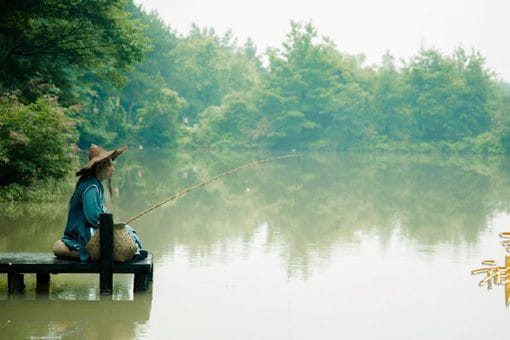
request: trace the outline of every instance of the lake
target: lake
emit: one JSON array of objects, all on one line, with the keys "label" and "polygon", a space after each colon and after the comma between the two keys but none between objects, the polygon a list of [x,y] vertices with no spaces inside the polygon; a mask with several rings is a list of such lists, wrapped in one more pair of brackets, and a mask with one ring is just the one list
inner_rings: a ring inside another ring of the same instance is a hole
[{"label": "lake", "polygon": [[[154,256],[154,280],[148,292],[132,294],[132,275],[115,275],[113,296],[99,294],[98,275],[52,275],[49,293],[36,292],[34,275],[25,274],[27,287],[24,294],[8,296],[6,274],[0,275],[0,333],[3,338],[60,339],[472,339],[507,336],[509,311],[506,305],[504,278],[490,289],[478,285],[486,274],[471,275],[471,270],[490,267],[481,261],[492,259],[504,271],[506,252],[499,233],[510,230],[510,161],[501,158],[395,155],[344,155],[332,153],[306,153],[301,157],[278,160],[242,170],[189,193],[180,199],[155,210],[132,223],[144,245]],[[199,182],[245,163],[270,156],[262,153],[178,153],[166,150],[143,151],[131,150],[117,160],[113,182],[114,196],[107,203],[116,221],[124,221],[141,210]],[[64,230],[68,199],[44,204],[29,203],[0,206],[0,251],[48,251]]]}]

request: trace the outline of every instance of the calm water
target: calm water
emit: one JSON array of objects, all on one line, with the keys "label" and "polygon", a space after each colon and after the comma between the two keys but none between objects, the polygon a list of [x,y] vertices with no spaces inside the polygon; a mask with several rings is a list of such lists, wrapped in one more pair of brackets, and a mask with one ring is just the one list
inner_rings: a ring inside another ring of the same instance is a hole
[{"label": "calm water", "polygon": [[[506,253],[497,234],[510,230],[510,162],[500,159],[486,159],[395,156],[344,156],[333,154],[306,154],[303,158],[282,160],[242,171],[190,193],[178,201],[133,222],[145,246],[154,253],[155,277],[149,293],[133,294],[131,275],[115,275],[113,296],[100,296],[97,275],[52,275],[49,293],[36,293],[34,276],[26,275],[27,290],[23,295],[7,295],[5,274],[0,276],[0,338],[65,339],[365,339],[477,339],[507,335],[509,310],[506,306],[504,286],[498,284],[491,290],[477,286],[483,275],[471,276],[470,270],[482,267],[481,260],[492,259],[503,266]],[[217,155],[178,155],[165,151],[143,152],[131,151],[118,160],[114,183],[115,194],[109,204],[116,220],[124,220],[146,207],[202,180],[244,163],[268,156],[251,154]],[[0,207],[0,251],[47,251],[63,231],[67,201],[48,204],[31,204]]]}]

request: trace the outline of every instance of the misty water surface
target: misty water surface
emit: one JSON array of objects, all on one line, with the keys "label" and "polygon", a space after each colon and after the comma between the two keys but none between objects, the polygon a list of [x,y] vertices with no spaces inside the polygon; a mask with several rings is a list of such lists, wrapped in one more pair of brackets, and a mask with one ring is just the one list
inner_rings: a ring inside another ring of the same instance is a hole
[{"label": "misty water surface", "polygon": [[[340,155],[332,153],[307,153],[303,157],[277,161],[241,171],[190,193],[181,199],[133,222],[146,248],[153,252],[155,267],[154,281],[149,292],[133,294],[131,275],[115,275],[113,297],[99,295],[99,281],[96,275],[52,275],[49,293],[37,293],[33,276],[26,274],[27,289],[23,295],[8,296],[5,275],[0,276],[0,333],[7,338],[260,339],[474,339],[505,335],[508,315],[503,286],[488,290],[477,285],[483,276],[471,276],[470,270],[481,267],[481,260],[492,259],[502,265],[506,254],[498,234],[510,230],[509,202],[510,174],[508,160],[436,156]],[[139,211],[185,188],[244,163],[269,156],[265,154],[232,153],[227,156],[218,154],[179,154],[169,151],[130,151],[117,160],[113,197],[108,204],[117,221],[133,216]],[[2,205],[0,212],[0,251],[48,251],[64,229],[67,200],[45,204]]]}]

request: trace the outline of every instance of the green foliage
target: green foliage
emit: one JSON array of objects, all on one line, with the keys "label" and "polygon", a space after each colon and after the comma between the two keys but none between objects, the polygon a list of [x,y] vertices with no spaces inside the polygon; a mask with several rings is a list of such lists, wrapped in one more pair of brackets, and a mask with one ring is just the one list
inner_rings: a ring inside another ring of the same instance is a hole
[{"label": "green foliage", "polygon": [[191,123],[195,123],[197,116],[209,106],[216,106],[221,104],[224,97],[232,92],[248,90],[258,83],[259,78],[257,61],[244,51],[254,52],[248,49],[243,50],[238,47],[236,42],[229,33],[221,37],[217,36],[213,29],[200,29],[194,26],[188,36],[178,41],[177,46],[169,53],[169,57],[172,62],[170,69],[173,73],[168,72],[165,77],[170,87],[174,89],[187,101],[188,105],[183,112],[183,116],[187,117]]},{"label": "green foliage", "polygon": [[30,185],[36,180],[45,180],[49,178],[60,179],[67,175],[76,165],[73,146],[77,136],[72,121],[65,116],[63,111],[52,98],[39,99],[33,104],[25,105],[19,102],[15,96],[5,96],[0,98],[0,185],[4,186],[13,183],[24,185]]},{"label": "green foliage", "polygon": [[41,77],[47,82],[51,82],[62,88],[70,84],[66,73],[72,69],[95,69],[99,75],[111,81],[119,78],[123,69],[142,58],[148,42],[143,36],[140,24],[132,18],[128,9],[133,2],[126,0],[102,1],[98,0],[88,1],[63,1],[52,0],[34,1],[0,1],[0,58],[0,84],[7,89],[21,88],[31,79]]},{"label": "green foliage", "polygon": [[119,103],[119,86],[126,81],[125,71],[134,63],[141,60],[149,47],[149,40],[143,33],[144,26],[137,17],[142,11],[129,0],[101,1],[68,1],[64,3],[52,0],[35,1],[0,2],[0,45],[5,48],[0,51],[0,93],[10,90],[17,92],[22,102],[29,104],[48,94],[58,96],[60,104],[69,108],[68,112],[76,123],[80,136],[79,143],[80,147],[88,147],[92,142],[108,146],[119,140],[127,139],[128,129],[126,113]]},{"label": "green foliage", "polygon": [[0,186],[0,204],[4,210],[3,210],[6,215],[10,215],[8,210],[14,210],[21,214],[23,214],[16,209],[16,203],[8,208],[6,203],[27,202],[35,203],[38,202],[52,202],[59,201],[68,202],[69,198],[69,193],[72,192],[75,184],[75,177],[68,176],[63,180],[37,181],[31,184],[29,187],[14,183],[4,186]]},{"label": "green foliage", "polygon": [[107,82],[97,78],[94,78],[86,83],[81,83],[84,85],[77,93],[80,104],[71,106],[69,113],[76,122],[80,138],[78,144],[81,148],[87,148],[93,143],[106,146],[110,146],[121,141],[126,139],[129,127],[126,123],[126,113],[120,103],[118,90],[114,88]]},{"label": "green foliage", "polygon": [[146,104],[143,109],[140,109],[137,115],[139,117],[138,134],[139,140],[141,144],[151,147],[170,146],[175,145],[177,137],[177,117],[186,104],[184,100],[179,97],[175,91],[168,89],[161,89],[158,96],[154,102]]},{"label": "green foliage", "polygon": [[[214,30],[195,27],[185,36],[179,36],[154,13],[146,13],[130,0],[98,1],[0,1],[0,94],[2,98],[0,156],[3,184],[13,182],[27,185],[35,181],[61,177],[72,168],[67,164],[61,167],[72,142],[78,140],[69,122],[73,122],[79,135],[78,146],[84,149],[94,142],[109,147],[122,143],[152,147],[182,147],[203,148],[220,147],[320,150],[379,150],[405,152],[496,153],[510,152],[510,84],[496,83],[479,52],[467,52],[460,48],[450,56],[433,49],[419,51],[416,56],[398,64],[388,51],[380,66],[365,66],[363,56],[343,54],[329,38],[322,38],[311,23],[291,23],[290,31],[280,48],[270,49],[261,57],[250,39],[240,46],[230,31],[220,37]],[[46,170],[20,147],[40,140],[33,150],[51,149],[54,156],[45,156]],[[47,126],[59,126],[57,136],[46,136]],[[36,111],[31,117],[32,128],[25,126],[22,117]],[[58,105],[43,98],[58,98]],[[5,93],[17,93],[17,101]],[[44,143],[62,146],[52,149]]]},{"label": "green foliage", "polygon": [[[399,68],[390,54],[385,55],[381,67],[365,67],[363,56],[352,56],[339,52],[334,44],[327,38],[320,39],[316,29],[310,24],[294,23],[281,49],[267,51],[268,63],[267,69],[263,68],[250,41],[241,49],[228,33],[223,37],[217,36],[212,29],[201,29],[194,27],[187,37],[178,38],[159,22],[152,34],[159,37],[156,44],[164,53],[151,55],[145,63],[153,65],[149,78],[143,78],[144,73],[140,68],[140,81],[130,91],[142,100],[129,102],[141,108],[154,91],[149,90],[156,84],[175,90],[188,104],[178,115],[183,120],[187,133],[180,135],[179,145],[207,148],[221,146],[237,147],[264,146],[276,149],[332,149],[337,150],[370,149],[444,150],[451,152],[501,152],[506,132],[502,101],[498,100],[491,72],[485,68],[483,58],[476,52],[467,53],[460,48],[450,57],[433,50],[423,51]],[[165,29],[171,38],[167,41],[161,38]],[[135,117],[138,111],[129,109],[129,117]]]},{"label": "green foliage", "polygon": [[458,49],[452,57],[441,55],[437,50],[426,50],[419,53],[404,70],[404,75],[407,88],[406,95],[411,113],[414,118],[415,124],[413,135],[414,139],[420,141],[437,141],[441,140],[450,141],[458,140],[464,137],[472,137],[490,130],[491,124],[491,119],[488,107],[488,102],[492,92],[491,75],[483,68],[483,60],[476,52],[468,56],[462,49]]},{"label": "green foliage", "polygon": [[212,147],[249,148],[253,146],[258,146],[257,128],[262,118],[254,101],[254,94],[251,92],[233,92],[225,97],[221,106],[212,106],[201,112],[198,118],[200,123],[196,128],[188,127],[189,145],[196,147],[201,147],[205,146]]},{"label": "green foliage", "polygon": [[388,141],[404,142],[409,140],[411,136],[412,128],[414,124],[413,117],[408,106],[404,105],[406,96],[404,89],[406,84],[401,73],[397,68],[394,58],[388,51],[383,57],[382,64],[373,74],[372,91],[372,95],[369,114],[377,133],[378,137]]},{"label": "green foliage", "polygon": [[311,24],[292,23],[291,30],[283,46],[283,50],[273,50],[269,52],[269,71],[265,79],[264,87],[259,100],[261,113],[266,117],[269,123],[269,128],[265,136],[268,144],[274,148],[295,148],[306,149],[314,145],[322,147],[327,145],[331,148],[345,148],[359,140],[365,122],[367,93],[362,79],[361,58],[352,57],[339,53],[332,42],[328,40],[319,41],[317,32]]},{"label": "green foliage", "polygon": [[507,153],[510,152],[510,84],[506,83],[499,83],[496,87],[495,92],[496,94],[491,103],[492,108],[491,113],[493,125],[493,134],[498,138],[504,149]]},{"label": "green foliage", "polygon": [[175,71],[169,54],[176,46],[177,42],[177,37],[163,22],[156,14],[147,14],[139,10],[135,15],[144,25],[144,35],[151,41],[152,47],[142,62],[136,64],[126,75],[128,81],[122,89],[120,95],[120,104],[127,113],[126,124],[137,124],[138,118],[136,114],[137,110],[143,108],[146,103],[150,103],[155,101],[159,95],[161,88],[171,88],[168,79]]}]

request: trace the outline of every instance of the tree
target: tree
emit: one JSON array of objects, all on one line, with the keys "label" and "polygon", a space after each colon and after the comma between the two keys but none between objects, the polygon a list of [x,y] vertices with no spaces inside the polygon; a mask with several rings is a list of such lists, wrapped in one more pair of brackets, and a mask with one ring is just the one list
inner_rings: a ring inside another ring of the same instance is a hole
[{"label": "tree", "polygon": [[140,10],[130,0],[92,1],[21,0],[17,1],[0,0],[0,95],[4,98],[0,117],[2,133],[6,139],[2,141],[2,184],[15,182],[26,186],[37,180],[62,177],[70,171],[71,143],[76,142],[76,129],[80,132],[82,145],[92,142],[107,144],[114,139],[125,136],[124,113],[118,102],[118,88],[125,80],[124,73],[129,66],[142,59],[150,43],[143,34],[142,25],[133,16]]},{"label": "tree", "polygon": [[340,54],[329,39],[319,40],[316,29],[310,24],[293,23],[282,50],[270,50],[269,55],[269,71],[265,79],[263,89],[260,93],[259,108],[261,112],[267,119],[269,127],[265,136],[268,143],[274,148],[342,148],[350,146],[358,140],[364,125],[366,106],[366,91],[360,77],[360,66],[363,59]]},{"label": "tree", "polygon": [[172,63],[164,77],[168,85],[187,101],[188,105],[182,114],[191,122],[195,123],[199,114],[210,106],[219,106],[226,95],[232,92],[250,90],[259,80],[257,60],[251,55],[244,52],[254,52],[248,48],[244,50],[238,47],[236,41],[228,31],[223,37],[218,36],[213,29],[201,29],[194,26],[188,36],[178,42],[177,47],[170,52],[169,57]]},{"label": "tree", "polygon": [[[96,70],[97,74],[113,82],[121,80],[121,71],[133,63],[140,60],[148,46],[148,42],[143,36],[140,24],[131,18],[128,8],[134,6],[130,0],[101,1],[97,0],[85,1],[73,0],[69,1],[47,0],[36,1],[30,0],[22,0],[16,1],[0,0],[0,62],[0,87],[9,90],[25,88],[25,84],[31,79],[42,78],[45,83],[51,83],[62,89],[69,85],[68,73],[74,68]],[[35,100],[27,93],[28,99]]]},{"label": "tree", "polygon": [[107,81],[90,73],[85,77],[82,78],[81,87],[74,89],[74,95],[78,103],[71,106],[75,110],[69,110],[69,115],[75,120],[77,129],[80,136],[78,144],[80,148],[88,148],[92,143],[109,146],[122,140],[126,140],[129,126],[126,123],[126,112],[120,104],[120,96],[119,89],[111,86]]},{"label": "tree", "polygon": [[0,185],[4,186],[13,183],[24,185],[29,185],[38,180],[45,180],[50,178],[59,179],[68,174],[70,170],[75,168],[75,159],[72,145],[76,140],[77,136],[72,123],[57,104],[54,98],[40,98],[34,103],[27,105],[19,102],[15,95],[0,96]]},{"label": "tree", "polygon": [[491,74],[483,67],[483,61],[478,54],[474,53],[468,56],[461,48],[456,52],[453,57],[443,56],[438,50],[422,50],[404,69],[404,75],[407,88],[406,97],[416,123],[414,134],[415,140],[428,142],[443,141],[457,141],[465,137],[473,137],[490,130],[490,116],[487,105],[491,94]]},{"label": "tree", "polygon": [[178,39],[175,33],[168,27],[164,23],[155,13],[148,14],[142,11],[138,11],[134,16],[144,24],[144,35],[150,39],[152,47],[145,57],[143,61],[134,65],[133,69],[127,72],[126,77],[128,81],[122,89],[121,94],[121,105],[127,113],[126,120],[126,124],[136,124],[138,118],[136,115],[137,110],[143,108],[146,103],[154,102],[155,98],[150,95],[159,96],[159,89],[172,87],[168,81],[169,76],[175,72],[170,55],[171,51],[177,46]]},{"label": "tree", "polygon": [[388,51],[383,57],[382,64],[376,71],[372,77],[373,83],[370,113],[371,119],[379,137],[383,138],[383,140],[396,141],[404,141],[409,140],[412,124],[412,118],[406,105],[404,87],[404,83],[402,75],[397,68],[394,58]]},{"label": "tree", "polygon": [[161,89],[158,96],[154,102],[145,104],[143,108],[139,110],[137,114],[139,118],[139,122],[137,126],[137,133],[139,141],[142,145],[153,147],[175,145],[178,135],[178,130],[177,117],[186,104],[184,100],[178,96],[176,92],[170,89]]},{"label": "tree", "polygon": [[457,128],[456,135],[461,136],[457,131],[464,131],[463,135],[476,136],[482,133],[487,132],[491,129],[490,103],[494,95],[495,89],[492,72],[486,68],[484,60],[480,54],[474,51],[467,55],[463,49],[459,48],[455,53],[454,58],[461,76],[462,81],[457,98],[456,110],[454,114],[459,125]]},{"label": "tree", "polygon": [[220,106],[210,106],[199,114],[199,123],[196,129],[189,128],[190,144],[194,146],[211,146],[248,147],[256,145],[259,142],[257,134],[257,128],[262,117],[255,103],[253,90],[245,92],[234,92],[226,96]]},{"label": "tree", "polygon": [[496,85],[494,100],[493,105],[493,109],[491,110],[492,116],[493,129],[495,136],[499,139],[503,146],[505,151],[508,153],[510,152],[510,83],[501,82]]}]

